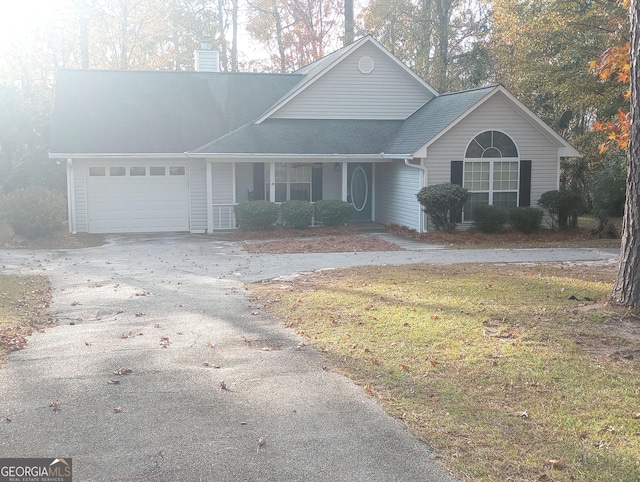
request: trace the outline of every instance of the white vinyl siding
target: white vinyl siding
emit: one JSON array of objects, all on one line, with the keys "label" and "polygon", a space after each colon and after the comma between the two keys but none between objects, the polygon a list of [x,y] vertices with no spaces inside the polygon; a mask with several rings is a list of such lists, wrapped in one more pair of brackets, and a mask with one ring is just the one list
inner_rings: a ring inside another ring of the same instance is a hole
[{"label": "white vinyl siding", "polygon": [[207,226],[207,201],[206,178],[206,162],[192,161],[189,166],[190,213],[190,231],[193,233],[205,233]]},{"label": "white vinyl siding", "polygon": [[471,113],[428,148],[426,163],[429,173],[429,185],[451,181],[451,160],[463,160],[468,143],[483,131],[496,130],[506,133],[514,142],[518,150],[519,158],[532,161],[531,185],[531,206],[536,206],[540,195],[547,191],[557,189],[559,184],[558,146],[539,130],[538,126],[530,122],[510,105],[502,94],[497,94]]},{"label": "white vinyl siding", "polygon": [[86,162],[82,160],[73,160],[73,176],[75,200],[76,233],[88,233],[87,214],[87,183],[86,185],[87,167]]},{"label": "white vinyl siding", "polygon": [[390,163],[379,163],[375,165],[375,217],[374,221],[385,225],[396,224],[412,229],[419,230],[421,208],[417,200],[416,195],[420,189],[420,170],[406,166],[402,161],[394,161]]},{"label": "white vinyl siding", "polygon": [[[432,93],[390,58],[372,45],[365,44],[308,87],[271,116],[273,118],[351,119],[405,119],[433,97]],[[374,68],[371,73],[363,74],[358,69],[358,62],[364,55],[374,60]]]}]

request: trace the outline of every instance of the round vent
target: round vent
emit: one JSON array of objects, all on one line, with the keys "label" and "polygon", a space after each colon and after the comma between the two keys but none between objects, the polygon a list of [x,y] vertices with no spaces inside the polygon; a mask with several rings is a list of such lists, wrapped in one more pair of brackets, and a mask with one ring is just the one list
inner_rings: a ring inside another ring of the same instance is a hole
[{"label": "round vent", "polygon": [[375,64],[372,58],[368,56],[364,56],[359,59],[358,64],[358,68],[360,72],[364,74],[368,74],[372,72],[374,69]]}]

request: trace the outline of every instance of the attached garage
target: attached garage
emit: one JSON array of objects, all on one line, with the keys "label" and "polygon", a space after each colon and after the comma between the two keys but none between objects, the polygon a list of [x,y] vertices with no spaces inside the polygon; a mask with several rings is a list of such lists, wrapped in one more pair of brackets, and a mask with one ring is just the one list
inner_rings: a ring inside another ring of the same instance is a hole
[{"label": "attached garage", "polygon": [[189,186],[187,166],[183,164],[156,161],[152,163],[114,163],[94,164],[87,166],[86,174],[87,196],[87,213],[88,233],[160,232],[189,231]]}]

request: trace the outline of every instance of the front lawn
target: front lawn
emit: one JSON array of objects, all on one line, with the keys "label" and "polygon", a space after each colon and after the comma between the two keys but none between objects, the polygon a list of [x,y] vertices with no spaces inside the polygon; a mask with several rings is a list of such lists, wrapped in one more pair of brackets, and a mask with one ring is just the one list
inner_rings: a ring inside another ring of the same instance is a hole
[{"label": "front lawn", "polygon": [[565,264],[549,265],[427,265],[367,267],[322,272],[287,282],[280,281],[249,286],[262,305],[308,339],[308,343],[324,353],[331,368],[355,380],[365,392],[379,400],[389,414],[402,420],[416,436],[430,445],[446,467],[456,476],[469,481],[640,481],[640,321],[605,303],[616,268]]}]

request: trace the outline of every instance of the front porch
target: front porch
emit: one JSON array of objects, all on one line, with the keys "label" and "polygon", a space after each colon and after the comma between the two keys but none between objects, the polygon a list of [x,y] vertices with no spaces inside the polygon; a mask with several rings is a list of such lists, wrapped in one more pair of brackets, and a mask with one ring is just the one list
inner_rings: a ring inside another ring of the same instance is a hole
[{"label": "front porch", "polygon": [[259,200],[265,200],[279,204],[290,200],[300,200],[312,203],[324,199],[338,199],[352,204],[355,209],[354,221],[373,221],[375,217],[375,163],[371,160],[349,160],[329,161],[325,160],[316,162],[284,162],[278,161],[256,162],[228,162],[206,161],[207,233],[237,228],[234,207],[241,202]]}]

